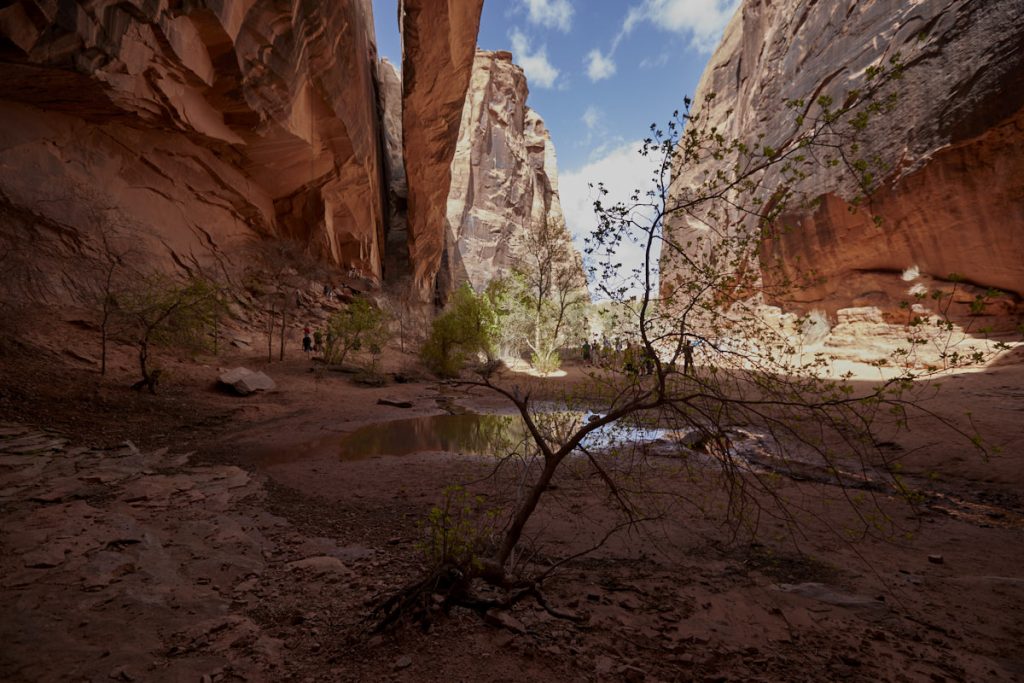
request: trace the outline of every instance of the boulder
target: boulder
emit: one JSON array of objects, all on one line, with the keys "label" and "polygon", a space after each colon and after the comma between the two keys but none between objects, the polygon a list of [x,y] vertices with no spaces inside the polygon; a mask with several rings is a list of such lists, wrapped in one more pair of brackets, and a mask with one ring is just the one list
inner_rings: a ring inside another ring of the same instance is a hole
[{"label": "boulder", "polygon": [[218,377],[218,382],[233,389],[238,395],[246,396],[258,391],[272,391],[276,389],[274,381],[264,373],[259,371],[252,371],[243,367],[239,367],[221,373]]}]

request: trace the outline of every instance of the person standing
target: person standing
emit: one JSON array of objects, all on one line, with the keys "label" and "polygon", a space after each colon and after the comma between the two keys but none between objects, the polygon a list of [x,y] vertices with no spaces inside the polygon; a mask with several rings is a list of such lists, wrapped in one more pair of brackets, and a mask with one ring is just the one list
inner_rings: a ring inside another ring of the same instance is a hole
[{"label": "person standing", "polygon": [[683,375],[690,375],[693,368],[693,346],[690,340],[688,338],[684,344],[683,348],[684,364]]},{"label": "person standing", "polygon": [[309,328],[305,328],[302,342],[304,354],[305,352],[308,358],[313,349],[313,344]]}]

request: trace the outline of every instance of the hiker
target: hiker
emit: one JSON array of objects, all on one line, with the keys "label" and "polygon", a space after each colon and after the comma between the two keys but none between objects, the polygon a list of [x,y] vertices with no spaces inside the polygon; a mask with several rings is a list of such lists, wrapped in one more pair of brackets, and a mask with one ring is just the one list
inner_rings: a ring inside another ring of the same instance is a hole
[{"label": "hiker", "polygon": [[303,350],[307,356],[311,353],[313,348],[312,344],[312,340],[310,336],[310,332],[309,328],[305,328],[302,342]]},{"label": "hiker", "polygon": [[582,359],[585,364],[590,364],[591,358],[591,348],[589,340],[584,340],[582,347]]},{"label": "hiker", "polygon": [[684,344],[683,348],[684,362],[683,374],[688,376],[693,368],[693,346],[690,340],[688,338]]},{"label": "hiker", "polygon": [[634,375],[638,374],[638,368],[636,352],[633,344],[629,343],[626,347],[622,355],[623,363],[623,372],[630,375]]},{"label": "hiker", "polygon": [[323,352],[323,336],[321,331],[319,328],[314,331],[313,336],[313,352]]},{"label": "hiker", "polygon": [[653,375],[655,370],[655,359],[653,353],[644,346],[643,353],[643,369],[645,375]]}]

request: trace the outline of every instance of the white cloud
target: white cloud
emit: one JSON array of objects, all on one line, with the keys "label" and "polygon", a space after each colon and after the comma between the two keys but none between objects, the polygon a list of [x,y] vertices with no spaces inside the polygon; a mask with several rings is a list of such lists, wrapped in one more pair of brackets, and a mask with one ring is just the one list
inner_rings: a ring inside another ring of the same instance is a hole
[{"label": "white cloud", "polygon": [[592,82],[596,82],[605,79],[609,78],[615,74],[616,70],[616,65],[610,56],[606,57],[597,48],[589,52],[585,60],[588,76]]},{"label": "white cloud", "polygon": [[[619,201],[626,202],[633,190],[640,189],[642,193],[651,187],[651,178],[657,167],[656,155],[644,157],[637,153],[643,143],[636,141],[620,145],[580,169],[559,173],[559,191],[562,209],[576,245],[582,251],[584,247],[584,241],[599,224],[593,212],[593,201],[598,198],[596,190],[588,185],[603,182],[610,193],[601,199],[603,204],[611,205]],[[616,260],[624,264],[620,272],[628,283],[631,270],[644,264],[644,248],[626,240],[615,251]],[[591,291],[595,298],[608,298],[595,287],[591,282]]]},{"label": "white cloud", "polygon": [[655,57],[645,57],[639,64],[639,68],[650,69],[659,68],[667,65],[670,59],[670,55],[667,51],[662,53]]},{"label": "white cloud", "polygon": [[542,46],[535,51],[531,51],[530,42],[526,35],[517,29],[513,29],[510,35],[515,60],[523,69],[530,85],[545,88],[553,88],[559,75],[559,70],[549,62],[546,53],[546,47]]},{"label": "white cloud", "polygon": [[660,29],[690,36],[690,46],[700,52],[711,53],[716,46],[726,25],[735,12],[740,0],[645,0],[642,4],[630,8],[620,33],[615,40],[615,46],[641,22],[647,22]]},{"label": "white cloud", "polygon": [[589,105],[582,116],[582,121],[589,131],[595,131],[602,122],[603,115],[600,109],[593,105]]},{"label": "white cloud", "polygon": [[547,28],[556,28],[564,32],[570,32],[574,10],[569,0],[521,0],[528,13],[528,18],[531,23],[543,26]]}]

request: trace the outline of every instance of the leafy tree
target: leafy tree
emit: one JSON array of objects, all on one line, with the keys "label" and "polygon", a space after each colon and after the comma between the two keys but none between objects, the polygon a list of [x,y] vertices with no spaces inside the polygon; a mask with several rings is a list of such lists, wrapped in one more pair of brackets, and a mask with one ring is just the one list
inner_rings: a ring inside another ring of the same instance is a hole
[{"label": "leafy tree", "polygon": [[356,298],[343,310],[332,315],[328,321],[324,355],[325,362],[342,365],[350,352],[366,348],[377,357],[389,338],[388,321],[384,312],[364,298]]},{"label": "leafy tree", "polygon": [[150,358],[152,347],[159,345],[170,345],[193,350],[202,350],[209,347],[210,336],[223,312],[224,305],[221,289],[214,283],[200,277],[192,277],[182,282],[165,275],[156,273],[138,277],[134,286],[118,298],[118,315],[122,318],[124,327],[135,337],[141,378],[132,388],[139,390],[145,387],[155,394],[162,370],[151,367]]},{"label": "leafy tree", "polygon": [[[920,499],[899,474],[899,463],[881,445],[925,410],[918,401],[928,386],[914,381],[932,375],[939,368],[918,368],[908,360],[924,335],[912,329],[907,347],[878,362],[879,381],[856,385],[850,375],[831,377],[828,356],[802,354],[794,335],[765,312],[762,300],[815,280],[813,272],[798,280],[764,272],[773,265],[759,263],[760,244],[780,228],[787,210],[804,204],[799,183],[823,168],[848,172],[866,193],[872,188],[874,161],[858,158],[858,136],[868,131],[871,118],[886,114],[889,90],[902,69],[895,61],[887,70],[869,72],[869,86],[851,93],[838,108],[827,98],[796,104],[798,122],[785,143],[774,147],[757,140],[728,139],[688,107],[662,130],[654,126],[640,153],[655,160],[651,191],[635,191],[626,202],[605,203],[606,191],[599,185],[595,211],[599,221],[588,248],[601,289],[631,323],[632,336],[654,363],[650,376],[595,372],[590,386],[576,393],[602,401],[593,415],[584,411],[590,407],[568,395],[565,403],[579,411],[555,420],[528,392],[486,376],[463,383],[494,390],[515,405],[531,438],[529,449],[501,462],[517,469],[492,544],[475,550],[470,564],[453,557],[379,607],[380,625],[391,623],[430,594],[445,594],[445,604],[459,604],[483,611],[534,596],[547,608],[539,587],[553,569],[576,556],[563,558],[533,574],[517,560],[530,520],[569,460],[608,490],[608,507],[620,516],[591,551],[620,529],[642,531],[650,520],[670,523],[687,511],[705,514],[719,503],[731,532],[753,534],[766,516],[800,533],[799,505],[778,486],[781,472],[812,471],[816,480],[842,488],[860,525],[835,531],[843,537],[897,533],[898,522],[887,515],[880,499],[891,495],[913,504]],[[633,447],[635,428],[657,425],[678,437],[671,450],[683,465],[666,465],[642,447]],[[670,188],[670,177],[686,168],[711,169],[702,182],[687,188]],[[636,270],[623,267],[616,248],[628,241],[640,245],[645,259]],[[506,590],[504,601],[484,600],[473,592],[477,580]],[[984,454],[982,438],[946,420],[946,426]],[[665,221],[685,218],[702,228],[665,233]],[[672,492],[668,482],[692,483],[701,494],[691,497]],[[680,370],[696,347],[700,366],[687,375]],[[610,430],[621,434],[619,445],[599,438]],[[704,452],[703,465],[689,466],[693,450]],[[855,495],[852,490],[866,487],[882,495]]]},{"label": "leafy tree", "polygon": [[531,225],[520,237],[516,252],[520,253],[510,284],[510,301],[517,303],[524,309],[511,317],[519,323],[511,328],[522,335],[522,343],[530,349],[532,365],[541,372],[547,373],[558,369],[560,362],[559,351],[570,339],[571,332],[578,332],[584,309],[589,299],[580,259],[572,245],[563,222],[549,219],[544,222]]},{"label": "leafy tree", "polygon": [[457,377],[469,359],[484,353],[488,358],[493,358],[500,320],[494,304],[487,294],[477,295],[468,283],[464,283],[454,294],[446,310],[432,322],[429,335],[421,350],[421,358],[430,370],[442,377]]}]

